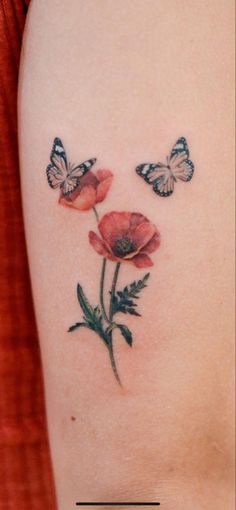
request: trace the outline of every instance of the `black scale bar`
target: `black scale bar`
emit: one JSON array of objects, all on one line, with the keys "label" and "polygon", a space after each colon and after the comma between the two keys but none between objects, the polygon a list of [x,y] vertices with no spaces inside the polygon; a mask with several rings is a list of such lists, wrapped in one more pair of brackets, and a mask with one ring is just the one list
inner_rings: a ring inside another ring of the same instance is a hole
[{"label": "black scale bar", "polygon": [[109,506],[107,505],[112,506],[160,506],[160,502],[76,502],[76,505],[79,506]]}]

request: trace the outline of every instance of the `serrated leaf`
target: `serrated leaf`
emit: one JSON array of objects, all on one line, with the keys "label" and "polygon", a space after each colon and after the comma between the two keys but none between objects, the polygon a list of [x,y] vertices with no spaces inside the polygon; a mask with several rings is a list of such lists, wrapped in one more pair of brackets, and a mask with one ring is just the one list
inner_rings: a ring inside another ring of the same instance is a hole
[{"label": "serrated leaf", "polygon": [[117,324],[117,326],[120,330],[122,335],[125,339],[129,346],[132,346],[132,334],[128,327],[125,325],[121,324]]},{"label": "serrated leaf", "polygon": [[68,332],[71,332],[81,327],[87,327],[87,328],[89,327],[88,324],[87,324],[83,322],[78,322],[69,327]]},{"label": "serrated leaf", "polygon": [[146,283],[151,273],[146,273],[143,278],[137,281],[132,282],[129,286],[126,285],[122,290],[117,291],[113,299],[112,305],[113,307],[113,314],[120,312],[123,313],[128,313],[132,315],[141,316],[135,309],[138,305],[132,299],[139,299],[139,295],[138,295],[141,291],[143,289],[147,286]]},{"label": "serrated leaf", "polygon": [[122,301],[124,305],[129,307],[129,306],[133,307],[137,307],[137,304],[132,301],[132,300],[124,298]]},{"label": "serrated leaf", "polygon": [[125,309],[125,313],[129,313],[130,315],[134,315],[138,317],[142,317],[140,316],[142,315],[133,308],[129,307]]}]

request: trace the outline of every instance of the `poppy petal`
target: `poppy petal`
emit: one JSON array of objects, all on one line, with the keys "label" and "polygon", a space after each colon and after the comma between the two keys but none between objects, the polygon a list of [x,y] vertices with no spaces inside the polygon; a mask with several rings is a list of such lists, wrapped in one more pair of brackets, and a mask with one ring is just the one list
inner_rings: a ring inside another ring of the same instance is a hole
[{"label": "poppy petal", "polygon": [[79,210],[83,211],[91,209],[95,204],[96,200],[96,192],[93,186],[89,185],[85,185],[87,186],[83,186],[80,192],[77,197],[73,200],[73,207]]},{"label": "poppy petal", "polygon": [[132,260],[133,264],[138,268],[144,268],[153,266],[153,263],[150,257],[144,253],[138,253]]},{"label": "poppy petal", "polygon": [[100,231],[101,235],[107,243],[111,246],[116,239],[126,235],[129,230],[131,213],[127,212],[111,212],[104,215],[98,226]]},{"label": "poppy petal", "polygon": [[92,171],[88,171],[85,175],[80,178],[80,186],[81,188],[86,185],[90,185],[96,188],[99,182],[98,178],[95,175]]},{"label": "poppy petal", "polygon": [[131,230],[135,230],[137,227],[139,225],[143,223],[150,223],[149,221],[143,214],[139,213],[133,213],[131,214],[130,223],[130,228]]},{"label": "poppy petal", "polygon": [[99,182],[101,182],[109,178],[113,178],[113,174],[110,170],[106,169],[98,169],[96,173],[96,176]]},{"label": "poppy petal", "polygon": [[145,222],[138,225],[135,230],[131,233],[130,237],[134,243],[137,248],[140,247],[140,248],[146,245],[151,240],[155,233],[156,229],[156,227],[152,224],[148,222]]},{"label": "poppy petal", "polygon": [[112,177],[108,177],[105,179],[100,181],[97,187],[96,194],[96,203],[102,202],[105,198],[111,186],[113,177],[111,176]]},{"label": "poppy petal", "polygon": [[161,240],[160,235],[160,234],[157,230],[156,232],[150,241],[144,246],[142,251],[149,254],[155,251],[160,245]]},{"label": "poppy petal", "polygon": [[71,197],[65,197],[61,191],[61,193],[59,197],[58,203],[66,207],[73,207],[73,203],[71,199],[69,198]]},{"label": "poppy petal", "polygon": [[105,257],[109,256],[110,257],[111,255],[107,249],[106,245],[105,244],[95,232],[91,231],[89,233],[89,239],[90,243],[98,254],[102,255]]}]

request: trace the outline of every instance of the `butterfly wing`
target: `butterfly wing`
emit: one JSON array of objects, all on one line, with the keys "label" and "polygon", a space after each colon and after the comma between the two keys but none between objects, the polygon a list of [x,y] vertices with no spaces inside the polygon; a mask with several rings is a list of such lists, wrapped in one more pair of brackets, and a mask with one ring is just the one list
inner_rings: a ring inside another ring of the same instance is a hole
[{"label": "butterfly wing", "polygon": [[152,185],[157,179],[164,176],[166,171],[166,166],[161,163],[154,164],[152,163],[144,163],[136,167],[136,170],[137,174],[141,176],[147,183]]},{"label": "butterfly wing", "polygon": [[46,170],[47,177],[49,185],[54,189],[62,186],[66,179],[68,174],[68,167],[66,154],[62,143],[59,138],[55,138],[54,140],[52,149],[50,157],[51,162],[48,166]]},{"label": "butterfly wing", "polygon": [[80,178],[84,175],[89,171],[96,161],[96,158],[92,158],[80,164],[75,167],[72,167],[69,172],[69,177],[74,178]]},{"label": "butterfly wing", "polygon": [[68,163],[66,153],[63,145],[61,140],[57,136],[54,141],[50,157],[51,162],[48,166],[46,171],[49,185],[54,189],[60,187],[64,196],[68,195],[74,191],[78,186],[80,182],[80,178],[88,172],[94,163],[95,163],[96,159],[90,159],[76,166],[72,166]]},{"label": "butterfly wing", "polygon": [[168,166],[161,163],[154,164],[150,163],[146,163],[138,166],[136,169],[137,174],[141,176],[148,184],[152,185],[155,193],[163,197],[169,196],[173,193],[174,189],[174,179],[172,175]]},{"label": "butterfly wing", "polygon": [[180,137],[175,144],[171,152],[170,158],[171,158],[176,155],[185,153],[187,158],[189,157],[189,151],[187,143],[185,138],[184,137]]},{"label": "butterfly wing", "polygon": [[160,163],[155,164],[149,163],[139,165],[136,169],[137,174],[141,176],[147,183],[152,185],[155,193],[163,197],[168,197],[174,192],[174,184],[178,179],[184,181],[191,181],[194,171],[194,164],[189,158],[189,150],[185,137],[180,137],[177,141],[172,150],[169,158],[167,158],[167,165]]},{"label": "butterfly wing", "polygon": [[194,170],[194,166],[193,162],[189,158],[189,151],[187,143],[185,138],[181,136],[177,141],[171,152],[169,163],[171,170],[173,175],[176,180],[178,179],[186,182],[191,180],[193,176]]},{"label": "butterfly wing", "polygon": [[72,166],[69,168],[68,175],[63,183],[62,188],[63,193],[66,197],[67,196],[71,193],[79,186],[81,177],[83,177],[90,169],[96,161],[96,159],[92,158],[74,167]]},{"label": "butterfly wing", "polygon": [[[165,173],[167,174],[166,175],[161,177],[156,180],[153,185],[153,189],[155,193],[162,197],[167,197],[171,195],[173,193],[174,189],[174,183],[175,181],[173,177],[170,173],[169,171]],[[167,170],[169,170],[168,167]]]}]

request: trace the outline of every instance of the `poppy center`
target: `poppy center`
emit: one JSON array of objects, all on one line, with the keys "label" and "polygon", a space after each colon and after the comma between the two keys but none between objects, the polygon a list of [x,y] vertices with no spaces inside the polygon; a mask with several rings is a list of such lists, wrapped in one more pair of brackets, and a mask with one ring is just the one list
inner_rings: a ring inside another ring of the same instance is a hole
[{"label": "poppy center", "polygon": [[115,241],[115,245],[113,250],[115,254],[116,255],[120,257],[124,257],[129,254],[133,252],[135,250],[135,246],[132,240],[126,236],[122,236],[124,237],[119,238]]}]

